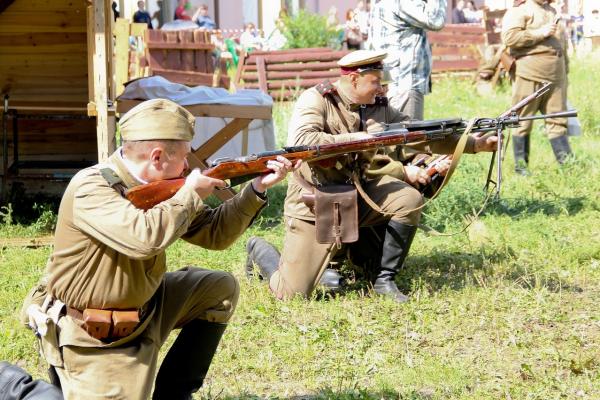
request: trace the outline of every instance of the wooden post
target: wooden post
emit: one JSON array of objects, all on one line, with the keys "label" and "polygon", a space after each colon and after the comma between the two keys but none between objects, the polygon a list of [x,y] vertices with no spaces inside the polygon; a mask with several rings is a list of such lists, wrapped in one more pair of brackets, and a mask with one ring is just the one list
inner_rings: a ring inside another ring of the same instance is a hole
[{"label": "wooden post", "polygon": [[114,30],[115,40],[115,67],[116,89],[116,96],[120,95],[124,89],[124,83],[128,81],[129,73],[129,24],[127,20],[123,18],[118,18],[115,24]]},{"label": "wooden post", "polygon": [[[114,141],[114,126],[109,128],[109,122],[114,121],[114,116],[109,119],[108,112],[108,94],[107,65],[108,61],[106,51],[106,38],[105,4],[107,0],[93,2],[91,7],[93,8],[93,31],[94,37],[93,60],[93,75],[94,99],[97,122],[97,133],[98,161],[102,162],[106,161],[115,148]],[[112,37],[108,38],[112,41]]]}]

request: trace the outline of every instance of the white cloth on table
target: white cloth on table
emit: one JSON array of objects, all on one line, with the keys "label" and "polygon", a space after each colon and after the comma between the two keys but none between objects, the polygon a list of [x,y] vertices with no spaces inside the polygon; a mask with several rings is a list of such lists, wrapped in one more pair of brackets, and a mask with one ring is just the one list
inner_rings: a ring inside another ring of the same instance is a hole
[{"label": "white cloth on table", "polygon": [[[124,91],[117,100],[147,100],[157,98],[164,98],[169,99],[183,106],[200,104],[253,105],[272,105],[273,99],[260,90],[248,89],[243,89],[231,94],[225,89],[202,86],[192,87],[172,82],[160,76],[153,76],[135,80],[126,84]],[[275,149],[275,138],[272,120],[253,120],[248,127],[248,150],[242,154],[243,132],[239,133],[208,159],[209,161],[225,157],[233,157],[273,150]],[[192,141],[192,148],[196,149],[233,119],[232,118],[210,117],[196,117],[195,135]]]}]

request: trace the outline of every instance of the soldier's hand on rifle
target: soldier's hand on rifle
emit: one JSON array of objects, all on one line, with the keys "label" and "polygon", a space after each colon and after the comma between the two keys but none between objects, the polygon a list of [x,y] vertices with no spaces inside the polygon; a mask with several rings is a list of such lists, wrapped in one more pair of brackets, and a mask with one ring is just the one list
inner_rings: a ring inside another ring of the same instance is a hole
[{"label": "soldier's hand on rifle", "polygon": [[372,133],[381,132],[385,130],[385,126],[380,123],[379,123],[372,119],[368,119],[365,124],[366,124],[366,129],[368,133]]},{"label": "soldier's hand on rifle", "polygon": [[428,175],[425,170],[417,166],[407,165],[404,167],[405,173],[405,181],[411,185],[415,187],[419,187],[419,185],[425,185],[430,182],[431,179]]},{"label": "soldier's hand on rifle", "polygon": [[498,138],[497,136],[485,136],[476,138],[474,146],[474,153],[483,152],[492,152],[497,150],[497,146]]},{"label": "soldier's hand on rifle", "polygon": [[446,159],[441,160],[435,164],[435,169],[438,173],[439,175],[444,176],[446,175],[450,167],[452,160],[448,158]]},{"label": "soldier's hand on rifle", "polygon": [[557,24],[553,23],[549,23],[549,24],[544,25],[536,30],[536,33],[540,36],[544,38],[546,38],[555,34],[557,30]]},{"label": "soldier's hand on rifle", "polygon": [[286,158],[282,156],[277,156],[277,160],[270,160],[267,162],[267,166],[272,172],[256,177],[252,182],[254,190],[259,193],[263,193],[268,189],[284,179],[288,172],[298,169],[301,164],[301,160],[299,160],[294,164]]},{"label": "soldier's hand on rifle", "polygon": [[186,177],[184,185],[190,187],[197,192],[199,196],[203,199],[207,197],[212,193],[214,189],[219,188],[223,188],[227,186],[226,182],[222,180],[209,177],[202,174],[199,169],[196,168]]}]

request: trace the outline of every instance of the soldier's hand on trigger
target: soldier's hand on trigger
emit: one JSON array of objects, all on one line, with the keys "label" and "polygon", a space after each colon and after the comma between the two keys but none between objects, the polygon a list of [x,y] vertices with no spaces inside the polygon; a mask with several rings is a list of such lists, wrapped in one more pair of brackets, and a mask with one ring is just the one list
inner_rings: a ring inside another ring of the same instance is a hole
[{"label": "soldier's hand on trigger", "polygon": [[203,199],[207,198],[211,194],[215,188],[223,188],[227,186],[226,182],[222,180],[209,177],[202,174],[198,168],[195,168],[186,178],[184,186],[190,187],[197,192],[199,196]]},{"label": "soldier's hand on trigger", "polygon": [[425,170],[417,166],[408,165],[404,167],[405,177],[405,181],[411,185],[415,187],[419,187],[419,185],[425,185],[430,182],[431,178],[427,174]]},{"label": "soldier's hand on trigger", "polygon": [[441,160],[435,165],[435,169],[439,175],[444,176],[446,175],[450,167],[452,160],[450,159],[443,159],[445,160]]}]

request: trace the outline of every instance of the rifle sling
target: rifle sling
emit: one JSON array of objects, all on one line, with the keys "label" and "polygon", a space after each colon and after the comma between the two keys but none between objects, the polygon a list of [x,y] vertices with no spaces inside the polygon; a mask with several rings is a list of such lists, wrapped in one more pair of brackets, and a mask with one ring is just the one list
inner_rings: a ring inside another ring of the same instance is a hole
[{"label": "rifle sling", "polygon": [[353,181],[357,190],[366,203],[373,209],[383,215],[393,217],[404,217],[423,208],[431,201],[438,196],[442,189],[446,186],[458,165],[467,143],[469,135],[477,119],[471,119],[462,134],[456,146],[452,157],[452,161],[448,171],[443,180],[442,183],[435,193],[431,196],[429,200],[425,202],[419,207],[399,213],[389,213],[381,209],[368,195],[361,186],[359,177],[355,174],[353,174]]}]

